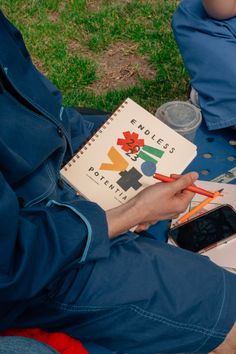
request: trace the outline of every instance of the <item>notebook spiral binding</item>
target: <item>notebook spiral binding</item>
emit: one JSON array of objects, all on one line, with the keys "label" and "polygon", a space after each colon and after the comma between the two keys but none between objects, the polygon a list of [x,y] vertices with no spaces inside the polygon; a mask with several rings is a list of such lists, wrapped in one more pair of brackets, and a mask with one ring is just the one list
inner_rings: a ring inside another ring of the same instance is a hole
[{"label": "notebook spiral binding", "polygon": [[129,101],[124,101],[114,112],[98,130],[89,137],[84,143],[79,150],[73,157],[63,168],[64,171],[67,171],[81,156],[87,150],[89,146],[91,146],[93,142],[97,139],[110,124],[118,115],[128,102]]}]

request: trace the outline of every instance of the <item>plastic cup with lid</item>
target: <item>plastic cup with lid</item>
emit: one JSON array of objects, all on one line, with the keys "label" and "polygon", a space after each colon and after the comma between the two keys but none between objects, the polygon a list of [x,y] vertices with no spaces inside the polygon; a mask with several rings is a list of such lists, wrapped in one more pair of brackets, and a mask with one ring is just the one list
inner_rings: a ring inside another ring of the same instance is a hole
[{"label": "plastic cup with lid", "polygon": [[202,121],[202,117],[200,109],[188,102],[182,101],[172,101],[164,104],[159,107],[154,115],[167,125],[193,143],[196,133],[196,132]]}]

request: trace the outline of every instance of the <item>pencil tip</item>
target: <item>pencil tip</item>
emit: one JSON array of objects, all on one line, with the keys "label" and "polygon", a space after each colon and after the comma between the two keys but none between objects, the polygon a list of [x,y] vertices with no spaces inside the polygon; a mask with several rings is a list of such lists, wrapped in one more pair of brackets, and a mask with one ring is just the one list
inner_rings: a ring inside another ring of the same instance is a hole
[{"label": "pencil tip", "polygon": [[221,189],[216,192],[216,196],[224,196],[222,193],[222,191],[225,189],[223,188]]}]

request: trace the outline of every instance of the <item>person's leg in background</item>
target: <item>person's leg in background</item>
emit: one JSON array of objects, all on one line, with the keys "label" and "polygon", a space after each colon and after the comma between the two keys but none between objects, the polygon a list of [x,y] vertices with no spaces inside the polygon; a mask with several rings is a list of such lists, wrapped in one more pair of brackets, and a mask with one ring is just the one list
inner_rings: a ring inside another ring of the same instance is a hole
[{"label": "person's leg in background", "polygon": [[236,17],[226,20],[214,20],[208,16],[202,4],[202,0],[182,0],[173,17],[172,25],[173,31],[185,65],[190,75],[192,87],[198,92],[201,110],[209,130],[225,128],[236,124],[236,102],[235,98],[236,92],[236,67],[235,63],[236,51]]}]

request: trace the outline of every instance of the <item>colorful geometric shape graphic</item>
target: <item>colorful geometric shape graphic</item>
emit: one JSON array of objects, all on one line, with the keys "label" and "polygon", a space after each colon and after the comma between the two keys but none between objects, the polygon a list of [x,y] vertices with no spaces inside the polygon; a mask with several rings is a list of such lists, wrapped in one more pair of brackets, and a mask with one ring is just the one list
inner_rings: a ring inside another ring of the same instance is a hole
[{"label": "colorful geometric shape graphic", "polygon": [[118,138],[117,141],[117,145],[121,145],[122,150],[123,150],[126,152],[130,152],[134,153],[139,151],[142,146],[143,148],[144,144],[144,139],[138,139],[139,135],[137,133],[133,132],[132,135],[128,130],[127,132],[123,132],[125,139]]},{"label": "colorful geometric shape graphic", "polygon": [[148,176],[148,177],[153,176],[156,171],[156,163],[155,163],[151,161],[146,161],[144,162],[143,162],[141,166],[141,170],[143,174],[143,175]]},{"label": "colorful geometric shape graphic", "polygon": [[113,163],[102,163],[99,168],[101,170],[107,170],[120,171],[124,171],[128,167],[128,163],[118,151],[113,147],[111,147],[108,153],[108,156],[112,162]]},{"label": "colorful geometric shape graphic", "polygon": [[155,157],[161,158],[163,156],[164,152],[164,151],[158,149],[148,145],[144,145],[142,149],[142,151],[146,151],[146,152],[151,154],[152,155],[157,156]]},{"label": "colorful geometric shape graphic", "polygon": [[139,180],[142,176],[142,174],[137,170],[133,167],[128,171],[124,171],[119,173],[119,174],[121,177],[117,182],[118,185],[125,191],[126,191],[130,188],[134,188],[132,189],[137,190],[143,185],[139,182]]}]

